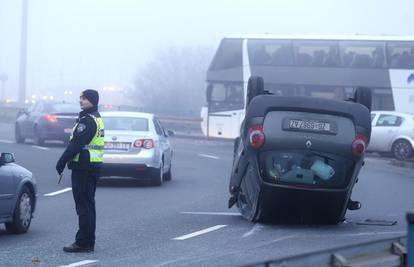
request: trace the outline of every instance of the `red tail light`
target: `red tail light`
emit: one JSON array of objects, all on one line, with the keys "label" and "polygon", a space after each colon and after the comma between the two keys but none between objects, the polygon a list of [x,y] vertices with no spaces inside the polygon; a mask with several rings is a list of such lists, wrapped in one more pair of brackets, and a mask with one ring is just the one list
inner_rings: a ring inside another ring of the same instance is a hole
[{"label": "red tail light", "polygon": [[150,149],[154,148],[154,141],[151,139],[139,139],[134,142],[134,147],[137,148],[141,148]]},{"label": "red tail light", "polygon": [[46,115],[44,116],[47,121],[49,122],[56,123],[58,120],[56,116],[52,115]]},{"label": "red tail light", "polygon": [[263,125],[255,125],[249,128],[249,140],[250,144],[253,149],[258,149],[263,146],[263,145],[265,141],[265,136],[263,132]]},{"label": "red tail light", "polygon": [[357,134],[352,144],[352,151],[354,155],[359,157],[360,156],[365,152],[367,140],[365,136],[361,134]]}]

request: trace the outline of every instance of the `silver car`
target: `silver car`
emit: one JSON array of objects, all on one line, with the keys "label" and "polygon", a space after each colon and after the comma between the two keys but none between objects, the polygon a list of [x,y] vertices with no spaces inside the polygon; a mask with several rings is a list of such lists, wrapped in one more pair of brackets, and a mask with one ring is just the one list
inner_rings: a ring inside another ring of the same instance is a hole
[{"label": "silver car", "polygon": [[0,160],[0,223],[5,223],[7,232],[13,234],[18,234],[27,232],[30,226],[35,208],[36,200],[36,182],[31,172],[20,166],[14,163],[14,155],[10,153],[1,153]]},{"label": "silver car", "polygon": [[100,112],[105,125],[105,146],[102,172],[102,176],[119,176],[148,179],[153,185],[160,186],[164,180],[171,180],[171,174],[172,148],[168,137],[173,133],[165,130],[154,114],[134,112],[111,112]]},{"label": "silver car", "polygon": [[369,151],[378,152],[382,154],[392,153],[394,157],[400,160],[404,160],[413,156],[414,146],[414,115],[389,111],[371,111],[372,129],[371,141],[368,148]]}]

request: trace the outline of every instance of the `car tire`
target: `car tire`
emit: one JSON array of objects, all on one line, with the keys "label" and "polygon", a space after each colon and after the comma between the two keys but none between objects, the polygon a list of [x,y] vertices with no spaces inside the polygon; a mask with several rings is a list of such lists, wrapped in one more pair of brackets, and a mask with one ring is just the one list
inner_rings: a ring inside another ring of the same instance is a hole
[{"label": "car tire", "polygon": [[372,93],[370,88],[364,87],[357,87],[355,91],[355,102],[364,105],[371,113],[372,103]]},{"label": "car tire", "polygon": [[[237,206],[239,210],[243,217],[249,221],[253,222],[257,222],[261,220],[261,213],[262,215],[260,200],[260,189],[258,184],[251,180],[252,176],[251,178],[247,175],[242,178],[242,179],[237,199]],[[252,167],[249,167],[247,172],[253,170]],[[253,192],[250,190],[254,187]],[[251,183],[249,185],[246,183]]]},{"label": "car tire", "polygon": [[163,182],[163,162],[161,162],[161,166],[159,168],[155,169],[152,179],[152,185],[155,186],[161,186]]},{"label": "car tire", "polygon": [[10,234],[21,234],[27,232],[30,226],[32,217],[33,209],[33,204],[34,196],[30,189],[25,185],[19,195],[13,215],[13,221],[5,223],[6,231]]},{"label": "car tire", "polygon": [[165,181],[171,181],[172,179],[172,169],[171,171],[172,167],[170,163],[170,167],[167,173],[164,174],[163,179]]},{"label": "car tire", "polygon": [[33,136],[34,143],[35,145],[40,146],[44,145],[44,142],[45,140],[41,138],[40,133],[40,132],[35,126],[34,131],[34,138]]},{"label": "car tire", "polygon": [[262,77],[258,76],[251,76],[248,81],[247,94],[247,104],[249,104],[254,97],[264,94],[264,81]]},{"label": "car tire", "polygon": [[402,161],[407,159],[413,156],[413,149],[411,145],[407,140],[400,139],[395,141],[392,147],[392,153],[394,157],[398,160]]},{"label": "car tire", "polygon": [[23,137],[22,136],[20,128],[16,123],[15,125],[15,142],[18,143],[23,143],[25,142],[25,138]]}]

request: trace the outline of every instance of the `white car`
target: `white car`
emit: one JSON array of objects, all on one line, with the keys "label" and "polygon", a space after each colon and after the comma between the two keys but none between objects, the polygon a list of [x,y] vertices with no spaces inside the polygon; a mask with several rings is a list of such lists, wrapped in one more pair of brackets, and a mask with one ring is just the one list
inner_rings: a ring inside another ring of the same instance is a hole
[{"label": "white car", "polygon": [[171,180],[171,165],[173,151],[168,137],[173,133],[164,129],[154,114],[134,112],[128,112],[111,111],[107,112],[100,112],[105,125],[105,145],[103,161],[102,176],[121,176],[126,177],[141,178],[149,180],[153,185],[160,186],[164,180]]},{"label": "white car", "polygon": [[368,150],[374,152],[379,152],[380,154],[391,153],[396,158],[400,160],[408,159],[414,155],[414,115],[390,111],[372,111],[371,113],[372,129],[371,138]]}]

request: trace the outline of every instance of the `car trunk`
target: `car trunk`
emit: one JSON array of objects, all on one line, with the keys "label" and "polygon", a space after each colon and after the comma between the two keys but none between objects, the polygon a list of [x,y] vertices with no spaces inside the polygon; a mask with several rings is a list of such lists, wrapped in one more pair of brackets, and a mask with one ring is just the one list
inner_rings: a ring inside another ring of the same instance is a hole
[{"label": "car trunk", "polygon": [[272,183],[301,186],[312,188],[345,188],[348,184],[351,177],[353,168],[357,161],[352,152],[352,143],[357,133],[352,119],[335,115],[290,111],[272,111],[266,114],[263,124],[263,129],[265,137],[265,143],[259,154],[259,160],[263,178],[268,182]]},{"label": "car trunk", "polygon": [[131,132],[133,131],[115,131],[105,130],[105,153],[114,154],[119,154],[119,153],[123,154],[127,153],[132,154],[136,154],[140,152],[141,148],[134,147],[134,141],[141,139],[153,139],[149,136],[149,132],[141,131]]}]

